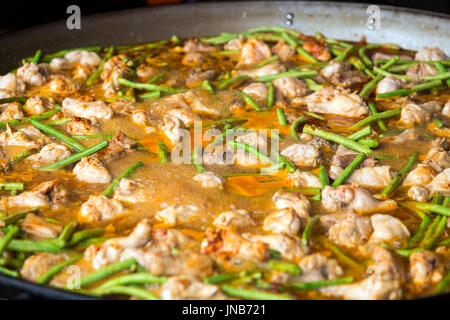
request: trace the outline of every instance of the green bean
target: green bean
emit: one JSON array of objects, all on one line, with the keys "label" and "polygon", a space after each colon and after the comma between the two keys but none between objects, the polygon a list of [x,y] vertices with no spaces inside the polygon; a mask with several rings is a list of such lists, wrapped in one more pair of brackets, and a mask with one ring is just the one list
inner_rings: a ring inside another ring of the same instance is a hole
[{"label": "green bean", "polygon": [[106,55],[105,56],[102,60],[100,64],[98,69],[86,80],[86,85],[90,86],[91,85],[92,85],[97,78],[99,78],[103,70],[104,65],[108,59],[110,59],[114,53],[115,47],[113,46],[111,46],[108,50]]},{"label": "green bean", "polygon": [[113,180],[111,184],[107,187],[103,193],[103,196],[108,197],[111,195],[119,184],[122,179],[128,177],[133,174],[136,169],[144,165],[143,164],[140,160],[134,164],[128,168],[120,175]]},{"label": "green bean", "polygon": [[261,175],[261,172],[241,172],[237,173],[233,173],[225,174],[221,175],[224,177],[231,177],[242,176],[246,176]]},{"label": "green bean", "polygon": [[212,51],[211,54],[224,54],[222,55],[231,54],[237,54],[241,52],[240,50],[222,50],[220,51]]},{"label": "green bean", "polygon": [[155,98],[159,98],[161,96],[161,92],[159,91],[152,91],[154,92],[150,92],[143,94],[142,94],[138,96],[140,99]]},{"label": "green bean", "polygon": [[401,112],[401,108],[397,108],[399,109],[394,109],[385,111],[380,113],[373,114],[370,116],[360,121],[353,125],[350,129],[356,129],[376,121],[399,115]]},{"label": "green bean", "polygon": [[16,213],[5,217],[0,219],[0,227],[4,227],[15,223],[19,221],[24,218],[29,213],[34,213],[39,212],[39,208],[35,208],[31,209]]},{"label": "green bean", "polygon": [[442,241],[437,245],[442,246],[450,246],[450,239],[447,239]]},{"label": "green bean", "polygon": [[399,186],[405,177],[406,175],[412,168],[416,162],[418,158],[419,153],[417,152],[416,152],[409,158],[407,163],[405,165],[395,176],[382,192],[383,195],[388,196]]},{"label": "green bean", "polygon": [[255,68],[259,68],[271,63],[280,59],[279,58],[277,55],[273,55],[273,56],[258,63],[253,66]]},{"label": "green bean", "polygon": [[371,127],[369,126],[367,126],[348,136],[347,137],[348,139],[355,140],[355,141],[363,138],[368,136],[372,134]]},{"label": "green bean", "polygon": [[317,91],[325,87],[324,86],[324,85],[319,84],[313,80],[312,79],[306,78],[305,81],[306,84],[310,90]]},{"label": "green bean", "polygon": [[409,89],[399,89],[397,90],[396,90],[384,93],[378,94],[376,96],[377,99],[382,98],[387,98],[399,96],[404,96],[409,95],[412,91]]},{"label": "green bean", "polygon": [[421,242],[423,244],[428,241],[431,236],[432,236],[433,232],[438,224],[440,220],[441,216],[436,216],[431,223],[428,228]]},{"label": "green bean", "polygon": [[53,121],[48,121],[44,123],[45,125],[50,126],[55,126],[65,124],[69,122],[73,118],[66,118],[62,119]]},{"label": "green bean", "polygon": [[199,85],[195,87],[200,87],[206,90],[210,93],[214,95],[215,93],[215,92],[213,88],[209,82],[208,80],[205,80]]},{"label": "green bean", "polygon": [[383,137],[398,133],[401,133],[405,131],[407,129],[393,129],[395,130],[390,130],[383,133],[379,134],[379,137]]},{"label": "green bean", "polygon": [[417,242],[419,242],[422,237],[423,237],[428,226],[431,222],[431,219],[428,217],[430,216],[425,215],[422,219],[422,221],[417,232],[409,239],[407,248],[410,248],[414,246]]},{"label": "green bean", "polygon": [[74,51],[82,51],[97,52],[101,51],[102,48],[99,46],[92,46],[94,47],[89,47],[75,48],[62,50],[54,53],[48,54],[46,54],[41,57],[41,61],[44,62],[48,62],[53,59],[56,58],[64,56],[68,53]]},{"label": "green bean", "polygon": [[320,165],[318,171],[318,176],[321,182],[322,188],[322,190],[325,186],[330,185],[329,177],[328,174],[324,165]]},{"label": "green bean", "polygon": [[336,255],[336,257],[349,266],[360,270],[364,268],[357,262],[345,254],[335,245],[329,241],[324,237],[320,237],[320,242]]},{"label": "green bean", "polygon": [[268,109],[271,109],[274,103],[274,87],[272,83],[269,82],[266,84],[268,89],[267,106]]},{"label": "green bean", "polygon": [[313,228],[316,223],[319,222],[320,216],[318,215],[316,215],[312,217],[311,218],[306,225],[302,235],[302,245],[306,247],[307,246],[308,246],[310,236]]},{"label": "green bean", "polygon": [[445,230],[447,226],[447,222],[448,218],[447,216],[442,216],[437,226],[436,226],[434,235],[431,237],[429,239],[425,244],[424,248],[427,249],[432,249],[437,241],[438,241],[442,234]]},{"label": "green bean", "polygon": [[158,139],[158,154],[160,158],[160,162],[163,163],[169,162],[168,161],[167,148],[163,141],[160,139]]},{"label": "green bean", "polygon": [[369,147],[370,148],[375,148],[379,146],[380,144],[380,143],[378,139],[362,139],[357,142],[360,143]]},{"label": "green bean", "polygon": [[157,296],[150,292],[142,288],[135,287],[119,286],[113,286],[109,287],[101,287],[94,290],[93,293],[95,295],[104,296],[102,295],[119,294],[133,296],[146,300],[160,300]]},{"label": "green bean", "polygon": [[168,40],[163,40],[161,41],[151,42],[137,45],[133,46],[119,46],[116,48],[118,53],[122,53],[129,52],[138,51],[148,49],[160,48],[168,42]]},{"label": "green bean", "polygon": [[250,289],[242,289],[227,285],[223,285],[222,288],[223,293],[227,295],[235,298],[251,300],[294,300],[290,296],[279,294],[272,293],[258,290]]},{"label": "green bean", "polygon": [[70,258],[54,266],[36,280],[36,283],[41,284],[46,284],[52,280],[54,276],[61,272],[67,267],[72,264],[73,264],[81,259],[84,255],[80,254]]},{"label": "green bean", "polygon": [[400,58],[399,56],[395,56],[389,60],[380,67],[380,69],[385,70],[387,70],[392,66],[397,63],[397,62]]},{"label": "green bean", "polygon": [[379,82],[384,78],[382,75],[378,75],[366,84],[360,93],[360,97],[364,99],[370,95],[376,87],[378,82]]},{"label": "green bean", "polygon": [[229,140],[226,144],[232,147],[234,147],[242,149],[254,155],[258,158],[266,162],[275,165],[279,164],[274,161],[274,160],[267,156],[262,153],[252,146],[240,142]]},{"label": "green bean", "polygon": [[434,118],[433,121],[436,126],[436,127],[440,129],[444,127],[444,125],[442,121],[437,118]]},{"label": "green bean", "polygon": [[446,291],[450,284],[450,271],[448,271],[445,277],[440,281],[436,287],[434,294],[438,294],[442,293]]},{"label": "green bean", "polygon": [[137,263],[135,258],[130,258],[125,260],[111,264],[89,274],[82,277],[79,284],[81,288],[85,287],[102,280],[114,274],[130,268]]},{"label": "green bean", "polygon": [[7,246],[7,250],[17,251],[22,252],[40,252],[59,253],[61,250],[61,248],[52,242],[44,241],[21,240],[14,239],[9,242]]},{"label": "green bean", "polygon": [[312,112],[303,111],[303,113],[311,117],[317,118],[317,119],[325,121],[326,119],[324,117]]},{"label": "green bean", "polygon": [[54,109],[40,114],[29,117],[4,122],[0,122],[0,129],[5,129],[9,123],[10,126],[13,126],[25,124],[30,122],[33,120],[40,120],[49,118],[61,111],[61,107],[57,105],[54,105]]},{"label": "green bean", "polygon": [[248,75],[241,75],[227,80],[223,80],[217,83],[217,87],[219,90],[223,90],[230,86],[231,85],[240,82],[242,82],[250,78]]},{"label": "green bean", "polygon": [[302,270],[298,265],[291,263],[278,260],[272,260],[274,259],[267,261],[267,266],[271,269],[291,274],[292,275],[300,275],[302,272]]},{"label": "green bean", "polygon": [[87,134],[85,135],[73,135],[72,138],[79,140],[87,140],[101,138],[105,139],[110,140],[113,138],[113,135],[101,134]]},{"label": "green bean", "polygon": [[316,194],[321,192],[321,188],[285,188],[282,190],[289,192],[297,192],[307,194]]},{"label": "green bean", "polygon": [[[379,113],[377,109],[376,108],[374,103],[370,102],[369,104],[368,102],[368,107],[372,114],[373,115],[374,115]],[[377,122],[379,127],[382,131],[386,131],[387,130],[386,126],[382,120],[378,120],[378,122]]]},{"label": "green bean", "polygon": [[317,136],[323,138],[323,139],[332,141],[336,143],[341,144],[346,147],[354,150],[360,152],[367,154],[371,154],[373,151],[366,146],[347,138],[340,135],[332,132],[328,132],[319,128],[314,128],[306,124],[303,128],[303,132]]},{"label": "green bean", "polygon": [[215,284],[219,283],[226,282],[235,278],[236,276],[237,275],[233,273],[233,274],[220,273],[206,278],[204,280],[205,283],[210,284]]},{"label": "green bean", "polygon": [[4,237],[0,239],[0,258],[3,254],[3,253],[7,246],[15,236],[19,233],[19,228],[15,225],[11,227]]},{"label": "green bean", "polygon": [[[300,141],[300,140],[297,135],[297,127],[302,123],[306,122],[309,118],[305,116],[300,116],[302,117],[299,117],[292,123],[290,127],[290,131],[291,135],[295,140]],[[277,114],[278,112],[278,110],[283,110],[281,109],[277,109]]]},{"label": "green bean", "polygon": [[158,91],[170,94],[174,94],[184,92],[187,90],[183,89],[174,89],[169,87],[165,87],[149,83],[139,83],[130,81],[121,77],[118,77],[117,80],[118,83],[127,87],[143,90],[152,91]]},{"label": "green bean", "polygon": [[[441,74],[443,74],[447,72],[445,67],[444,67],[442,63],[438,62],[437,63],[436,61],[435,66]],[[450,80],[449,78],[446,82],[449,87],[450,85]]]},{"label": "green bean", "polygon": [[37,64],[39,61],[42,55],[42,50],[40,49],[38,50],[37,50],[34,56],[22,59],[22,64],[24,64],[28,62],[33,62]]},{"label": "green bean", "polygon": [[108,141],[103,141],[83,151],[56,162],[52,164],[42,167],[38,168],[38,170],[55,170],[60,169],[79,160],[92,154],[108,146]]},{"label": "green bean", "polygon": [[2,273],[12,277],[19,277],[19,272],[2,267],[0,267],[0,273]]},{"label": "green bean", "polygon": [[25,189],[25,184],[21,182],[7,182],[3,183],[0,183],[0,190],[19,190],[21,191]]},{"label": "green bean", "polygon": [[205,167],[199,162],[197,161],[200,156],[198,153],[198,150],[194,149],[192,153],[192,162],[198,172],[202,173],[206,171]]},{"label": "green bean", "polygon": [[278,120],[278,122],[282,125],[286,126],[287,124],[287,122],[284,111],[282,108],[278,108],[276,111],[277,116]]},{"label": "green bean", "polygon": [[66,247],[66,246],[68,242],[69,241],[78,225],[78,222],[76,221],[71,221],[65,226],[63,230],[59,236],[56,241],[56,244],[62,248]]},{"label": "green bean", "polygon": [[333,182],[332,187],[336,188],[343,183],[344,183],[347,178],[351,176],[351,175],[356,169],[365,159],[366,155],[364,153],[360,153],[343,171],[339,177]]},{"label": "green bean", "polygon": [[286,43],[287,43],[296,49],[297,53],[304,58],[312,62],[318,62],[318,60],[314,57],[311,54],[301,47],[301,45],[287,33],[282,31],[281,36],[285,39]]},{"label": "green bean", "polygon": [[420,79],[423,80],[445,80],[449,78],[450,78],[450,72],[444,72],[446,73],[441,73],[437,75],[421,77]]},{"label": "green bean", "polygon": [[333,59],[335,61],[343,61],[347,60],[347,59],[351,53],[355,50],[355,47],[351,45],[352,46],[347,47],[341,54]]},{"label": "green bean", "polygon": [[74,233],[70,239],[69,244],[68,242],[67,246],[70,247],[74,246],[87,239],[100,236],[104,233],[106,233],[104,229],[97,228],[99,229],[90,229],[79,231]]},{"label": "green bean", "polygon": [[373,64],[371,60],[365,55],[366,50],[369,50],[379,48],[398,49],[400,48],[396,45],[392,44],[367,44],[359,49],[359,54],[363,61],[367,66],[372,66]]},{"label": "green bean", "polygon": [[255,33],[266,32],[271,32],[282,33],[284,32],[296,38],[298,38],[301,34],[298,32],[294,30],[278,26],[262,26],[264,27],[259,27],[250,29],[246,32],[251,34]]},{"label": "green bean", "polygon": [[129,274],[117,277],[103,283],[100,288],[104,289],[104,288],[124,285],[149,284],[162,284],[167,281],[167,277],[163,276],[155,276],[149,273],[143,272],[133,274]]},{"label": "green bean", "polygon": [[374,67],[373,69],[376,73],[385,77],[391,76],[396,78],[404,80],[411,81],[411,77],[406,75],[400,75],[392,73],[382,69],[383,68]]},{"label": "green bean", "polygon": [[74,149],[80,152],[84,151],[87,149],[85,147],[70,137],[49,126],[35,120],[31,120],[32,125],[42,131],[62,141],[69,146]]},{"label": "green bean", "polygon": [[418,92],[434,88],[435,87],[442,85],[442,81],[440,80],[435,80],[431,81],[416,85],[411,87],[411,91],[414,92]]},{"label": "green bean", "polygon": [[412,202],[414,205],[415,206],[420,209],[438,214],[446,216],[450,216],[450,208],[446,206],[436,204],[428,203],[422,203],[414,201]]},{"label": "green bean", "polygon": [[208,148],[216,145],[223,142],[224,140],[224,138],[226,138],[232,134],[234,134],[235,131],[240,130],[245,130],[239,126],[230,129],[229,126],[229,124],[228,124],[224,126],[225,131],[214,139],[205,149],[209,149]]},{"label": "green bean", "polygon": [[421,248],[405,249],[399,249],[390,247],[387,243],[383,242],[379,244],[384,247],[392,250],[402,257],[407,258],[408,258],[415,252],[422,251],[425,249]]},{"label": "green bean", "polygon": [[2,104],[14,102],[19,102],[21,104],[25,104],[27,102],[28,98],[24,97],[8,97],[10,98],[6,98],[0,99],[0,104]]},{"label": "green bean", "polygon": [[254,109],[257,111],[261,111],[260,107],[257,104],[251,97],[246,94],[242,92],[237,90],[233,90],[233,92],[234,92],[240,96],[244,101]]},{"label": "green bean", "polygon": [[218,36],[207,38],[200,38],[201,41],[215,45],[220,44],[222,44],[239,37],[241,35],[240,33],[232,34],[223,32]]},{"label": "green bean", "polygon": [[276,154],[277,158],[279,164],[284,164],[286,167],[289,173],[292,173],[296,171],[295,167],[291,162],[281,155],[281,154],[278,153]]},{"label": "green bean", "polygon": [[253,79],[255,81],[262,82],[266,82],[275,80],[279,78],[288,77],[296,77],[300,78],[311,77],[317,76],[317,71],[315,70],[310,70],[300,71],[293,69],[289,70],[289,71],[276,74],[258,77]]},{"label": "green bean", "polygon": [[354,277],[343,277],[345,278],[341,278],[333,280],[325,280],[313,282],[299,282],[295,283],[295,282],[284,285],[284,288],[288,290],[304,291],[307,290],[315,290],[321,288],[325,286],[338,285],[346,284],[350,283],[354,281]]}]

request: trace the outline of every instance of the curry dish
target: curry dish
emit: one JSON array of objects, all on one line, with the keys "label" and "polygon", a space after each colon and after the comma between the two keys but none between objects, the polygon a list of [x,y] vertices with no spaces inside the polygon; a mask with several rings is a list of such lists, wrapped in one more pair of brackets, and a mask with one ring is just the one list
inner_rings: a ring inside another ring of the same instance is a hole
[{"label": "curry dish", "polygon": [[136,45],[80,48],[51,53],[38,50],[34,56],[23,59],[21,66],[0,78],[0,166],[0,273],[46,285],[96,296],[143,299],[404,299],[444,293],[450,288],[449,222],[450,208],[450,157],[448,136],[450,132],[450,60],[441,49],[424,47],[415,53],[392,44],[341,41],[318,34],[311,36],[280,27],[262,27],[235,34],[226,33],[210,38],[172,39]]}]

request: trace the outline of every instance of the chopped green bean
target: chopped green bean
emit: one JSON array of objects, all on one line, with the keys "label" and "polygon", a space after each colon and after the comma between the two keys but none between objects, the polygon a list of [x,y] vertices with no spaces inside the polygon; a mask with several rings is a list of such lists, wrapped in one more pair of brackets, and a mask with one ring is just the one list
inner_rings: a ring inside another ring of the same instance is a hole
[{"label": "chopped green bean", "polygon": [[46,284],[52,280],[54,276],[63,271],[68,266],[73,264],[81,259],[85,255],[77,255],[75,256],[70,258],[54,266],[36,280],[36,283],[41,284]]},{"label": "chopped green bean", "polygon": [[355,140],[355,141],[363,138],[368,136],[372,134],[372,131],[370,126],[367,126],[348,136],[347,137],[348,139]]},{"label": "chopped green bean", "polygon": [[244,101],[254,109],[257,111],[261,111],[260,107],[258,105],[251,97],[246,94],[242,92],[237,90],[233,90],[233,92],[234,92],[240,96]]},{"label": "chopped green bean", "polygon": [[62,141],[69,146],[75,150],[81,152],[86,150],[86,148],[82,145],[70,137],[47,125],[35,120],[31,120],[32,125],[42,131],[56,138],[57,139]]},{"label": "chopped green bean", "polygon": [[114,52],[115,48],[114,46],[111,46],[108,50],[106,55],[102,60],[100,64],[98,69],[87,79],[86,84],[87,85],[89,86],[93,84],[96,79],[99,78],[103,70],[104,64],[105,64],[107,60],[111,58]]},{"label": "chopped green bean", "polygon": [[250,78],[248,75],[242,75],[226,80],[221,80],[218,84],[217,82],[217,87],[219,90],[223,90],[227,88],[231,85],[233,84],[242,82]]},{"label": "chopped green bean", "polygon": [[302,235],[302,245],[306,247],[308,245],[311,233],[314,226],[318,221],[319,223],[320,216],[318,215],[316,215],[312,217],[311,218],[306,225]]},{"label": "chopped green bean", "polygon": [[103,193],[103,196],[108,197],[111,195],[119,184],[122,179],[128,177],[132,174],[133,174],[136,169],[144,165],[143,164],[140,160],[128,168],[120,175],[113,180],[111,184],[107,187]]},{"label": "chopped green bean", "polygon": [[222,291],[227,295],[236,298],[251,300],[294,300],[290,296],[279,294],[272,293],[258,290],[248,289],[242,289],[227,285],[222,285]]},{"label": "chopped green bean", "polygon": [[158,139],[158,154],[160,158],[160,162],[163,163],[169,162],[168,161],[167,148],[163,141],[160,139]]},{"label": "chopped green bean", "polygon": [[[300,116],[292,123],[290,127],[290,131],[291,135],[295,140],[300,141],[300,140],[297,135],[297,127],[302,123],[306,122],[309,118],[305,116]],[[281,109],[277,109],[277,114],[278,112],[278,110],[283,110]]]},{"label": "chopped green bean", "polygon": [[366,155],[364,153],[360,153],[343,171],[339,177],[333,182],[332,187],[336,188],[340,185],[345,182],[345,180],[351,176],[351,175],[356,169],[365,159]]},{"label": "chopped green bean", "polygon": [[276,111],[278,120],[278,122],[282,125],[286,126],[287,124],[287,122],[284,111],[282,108],[278,108]]},{"label": "chopped green bean", "polygon": [[272,83],[269,82],[266,84],[268,89],[267,106],[268,109],[271,109],[274,103],[274,87]]},{"label": "chopped green bean", "polygon": [[300,71],[293,69],[290,70],[285,72],[284,72],[272,75],[263,76],[252,79],[255,81],[262,82],[266,82],[275,80],[279,78],[288,77],[295,77],[302,78],[318,76],[316,75],[318,74],[316,70],[310,70]]},{"label": "chopped green bean", "polygon": [[296,275],[300,275],[302,272],[302,270],[298,265],[291,263],[278,260],[273,260],[273,259],[268,261],[267,266],[271,269],[279,271],[288,273],[295,276]]},{"label": "chopped green bean", "polygon": [[133,296],[139,298],[146,300],[160,300],[157,296],[150,292],[145,289],[136,287],[118,286],[112,286],[110,287],[102,287],[94,289],[95,290],[91,292],[95,295],[101,296],[113,294],[117,294]]},{"label": "chopped green bean", "polygon": [[102,284],[101,286],[102,290],[104,288],[125,285],[148,284],[162,284],[167,281],[167,277],[163,276],[155,276],[149,273],[143,272],[139,272],[139,273],[123,275],[112,279]]},{"label": "chopped green bean", "polygon": [[315,290],[321,288],[325,286],[339,285],[351,283],[354,281],[354,277],[343,277],[345,278],[340,278],[333,280],[325,280],[313,282],[302,282],[294,283],[296,282],[285,284],[284,288],[288,290],[300,291],[311,290]]},{"label": "chopped green bean", "polygon": [[130,258],[125,260],[111,264],[89,274],[82,277],[79,284],[81,288],[85,287],[102,280],[114,274],[119,272],[130,268],[137,263],[135,258]]},{"label": "chopped green bean", "polygon": [[386,187],[383,191],[382,194],[386,196],[389,196],[401,183],[405,177],[406,175],[412,168],[416,162],[418,158],[418,152],[416,152],[410,157],[408,161],[405,165],[396,175]]},{"label": "chopped green bean", "polygon": [[376,121],[383,119],[389,118],[395,116],[400,115],[401,111],[401,108],[397,108],[399,109],[394,109],[385,111],[380,113],[373,114],[370,116],[360,121],[353,125],[350,129],[356,129]]}]

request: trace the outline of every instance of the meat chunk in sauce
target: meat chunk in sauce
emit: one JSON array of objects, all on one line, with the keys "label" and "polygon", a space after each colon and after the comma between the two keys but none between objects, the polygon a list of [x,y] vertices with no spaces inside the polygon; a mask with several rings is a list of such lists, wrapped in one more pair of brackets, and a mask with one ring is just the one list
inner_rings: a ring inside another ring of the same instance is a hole
[{"label": "meat chunk in sauce", "polygon": [[56,238],[63,229],[63,226],[52,222],[50,222],[39,216],[32,213],[28,213],[25,217],[21,225],[22,231],[32,238],[35,239],[43,239]]},{"label": "meat chunk in sauce", "polygon": [[92,157],[83,158],[74,168],[73,172],[75,175],[77,180],[88,183],[109,183],[112,179],[111,175],[108,170],[104,165],[102,161]]},{"label": "meat chunk in sauce", "polygon": [[113,218],[124,211],[124,208],[120,201],[113,199],[109,199],[102,195],[100,196],[90,196],[88,200],[82,204],[80,212],[80,218],[85,221],[92,222],[105,220]]}]

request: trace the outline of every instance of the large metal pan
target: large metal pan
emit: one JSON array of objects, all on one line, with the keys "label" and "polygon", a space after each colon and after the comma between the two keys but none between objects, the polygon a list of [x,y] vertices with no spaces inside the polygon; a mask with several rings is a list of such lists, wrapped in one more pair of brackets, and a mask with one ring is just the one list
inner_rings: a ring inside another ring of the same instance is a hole
[{"label": "large metal pan", "polygon": [[[370,14],[366,12],[369,5],[325,2],[252,2],[208,3],[144,8],[91,16],[81,18],[81,30],[68,30],[65,20],[58,22],[0,36],[0,75],[16,67],[21,58],[32,55],[38,49],[42,49],[47,53],[67,48],[98,45],[105,46],[145,42],[170,38],[174,33],[180,37],[205,36],[217,35],[221,32],[236,32],[264,25],[278,25],[291,27],[308,34],[318,31],[331,37],[346,40],[358,40],[364,37],[370,42],[392,42],[409,49],[418,49],[423,46],[438,46],[450,54],[450,18],[446,15],[415,10],[381,6],[381,22],[380,29],[369,29],[367,24]],[[0,274],[0,286],[22,292],[22,297],[31,297],[72,299],[80,299],[80,295],[40,286],[23,280],[16,279]]]}]

